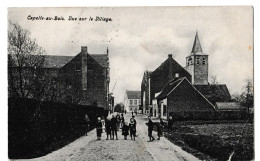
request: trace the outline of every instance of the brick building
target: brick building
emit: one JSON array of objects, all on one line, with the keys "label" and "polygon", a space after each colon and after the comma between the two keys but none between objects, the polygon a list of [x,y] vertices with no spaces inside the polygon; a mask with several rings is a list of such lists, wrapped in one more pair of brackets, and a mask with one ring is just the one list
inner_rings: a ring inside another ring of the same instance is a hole
[{"label": "brick building", "polygon": [[165,85],[171,80],[177,77],[186,77],[190,82],[191,80],[191,75],[180,65],[173,59],[171,54],[168,54],[168,59],[159,66],[155,71],[151,72],[146,71],[144,74],[141,87],[141,95],[143,104],[145,105],[143,109],[145,113],[152,113],[152,101],[155,97],[155,93],[156,93],[160,92]]},{"label": "brick building", "polygon": [[109,107],[109,102],[111,102],[109,95],[109,84],[110,80],[109,67],[109,52],[108,47],[105,54],[89,54],[86,46],[82,46],[80,52],[75,56],[55,56],[49,55],[45,57],[45,62],[44,69],[46,72],[51,71],[55,74],[55,81],[58,86],[57,94],[63,96],[58,100],[63,102],[74,103],[86,105],[96,105],[108,109]]},{"label": "brick building", "polygon": [[190,54],[186,58],[186,67],[181,66],[173,59],[171,54],[168,55],[168,59],[159,66],[155,71],[151,72],[145,71],[143,77],[141,85],[141,99],[142,105],[144,112],[157,117],[159,116],[164,118],[168,117],[170,113],[175,112],[182,112],[211,111],[215,111],[215,102],[230,102],[231,98],[230,94],[225,84],[217,84],[211,85],[208,81],[208,55],[203,53],[197,31],[196,33],[194,43]]}]

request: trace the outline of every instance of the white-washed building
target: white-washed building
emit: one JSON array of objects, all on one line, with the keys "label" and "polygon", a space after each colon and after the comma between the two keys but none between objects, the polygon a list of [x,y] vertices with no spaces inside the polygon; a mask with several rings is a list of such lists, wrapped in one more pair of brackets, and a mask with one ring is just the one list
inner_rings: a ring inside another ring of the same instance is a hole
[{"label": "white-washed building", "polygon": [[137,110],[139,112],[140,109],[139,108],[141,104],[141,91],[132,91],[126,90],[124,100],[124,107],[127,112],[131,112]]}]

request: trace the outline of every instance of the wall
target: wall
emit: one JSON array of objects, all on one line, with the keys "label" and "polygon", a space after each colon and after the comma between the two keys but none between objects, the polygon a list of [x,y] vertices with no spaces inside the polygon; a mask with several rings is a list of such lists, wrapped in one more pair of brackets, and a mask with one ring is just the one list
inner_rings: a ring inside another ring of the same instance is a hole
[{"label": "wall", "polygon": [[108,109],[108,89],[109,83],[107,79],[107,73],[106,68],[104,68],[92,58],[89,54],[81,52],[81,53],[76,56],[60,70],[60,81],[65,84],[66,87],[69,88],[73,89],[79,94],[76,96],[80,97],[80,104],[94,105],[92,104],[94,104],[99,106]]},{"label": "wall", "polygon": [[88,54],[87,61],[87,66],[83,66],[83,70],[85,68],[87,68],[87,90],[84,90],[84,98],[87,103],[88,104],[92,104],[97,101],[97,105],[101,107],[108,108],[107,93],[108,93],[107,88],[108,85],[106,81],[107,81],[106,76],[106,69],[104,68],[98,63],[89,55]]},{"label": "wall", "polygon": [[[203,84],[207,85],[208,83],[208,57],[207,55],[199,56],[201,55],[196,56],[198,55],[195,56],[194,73],[194,84]],[[202,64],[202,59],[204,58],[205,60],[205,64]],[[198,60],[200,64],[196,64],[198,58],[200,60]]]}]

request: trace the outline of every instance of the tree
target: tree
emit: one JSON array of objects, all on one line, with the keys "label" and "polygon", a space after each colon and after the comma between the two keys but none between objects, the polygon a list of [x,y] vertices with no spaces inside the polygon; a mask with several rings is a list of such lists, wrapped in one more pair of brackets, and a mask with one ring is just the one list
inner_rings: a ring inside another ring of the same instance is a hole
[{"label": "tree", "polygon": [[23,29],[20,25],[10,22],[9,21],[8,32],[8,87],[9,95],[13,97],[31,98],[35,98],[39,99],[41,97],[43,88],[42,87],[41,79],[44,73],[42,69],[45,61],[44,55],[45,51],[36,43],[36,40],[31,38],[29,30]]},{"label": "tree", "polygon": [[124,105],[121,103],[117,104],[116,104],[114,108],[114,112],[124,113],[122,112],[124,112],[123,108],[124,110]]},{"label": "tree", "polygon": [[211,84],[218,84],[216,75],[212,75],[211,78]]},{"label": "tree", "polygon": [[242,106],[247,107],[248,111],[249,114],[249,110],[252,106],[253,107],[254,100],[253,91],[253,85],[252,80],[247,80],[245,86],[243,87],[244,91],[241,95],[235,97],[235,100],[239,102]]}]

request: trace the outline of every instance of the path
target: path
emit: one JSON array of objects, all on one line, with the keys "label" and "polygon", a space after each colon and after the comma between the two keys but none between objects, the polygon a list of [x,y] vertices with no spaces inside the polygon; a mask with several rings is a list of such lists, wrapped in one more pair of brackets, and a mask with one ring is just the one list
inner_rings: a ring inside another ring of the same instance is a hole
[{"label": "path", "polygon": [[[153,142],[147,142],[148,138],[147,133],[147,127],[145,124],[147,121],[146,116],[142,115],[138,115],[136,118],[138,124],[137,127],[137,132],[138,136],[135,141],[128,138],[128,140],[123,140],[123,136],[121,134],[121,130],[118,132],[119,140],[105,140],[105,133],[102,134],[102,140],[98,141],[96,139],[96,131],[94,130],[88,133],[88,136],[84,136],[80,138],[68,145],[60,149],[45,156],[39,158],[22,160],[14,160],[17,161],[97,161],[102,160],[125,161],[168,161],[172,160],[177,161],[183,161],[187,160],[194,161],[198,160],[198,159],[173,144],[166,139],[162,138]],[[129,123],[130,114],[126,114],[126,119]]]}]

